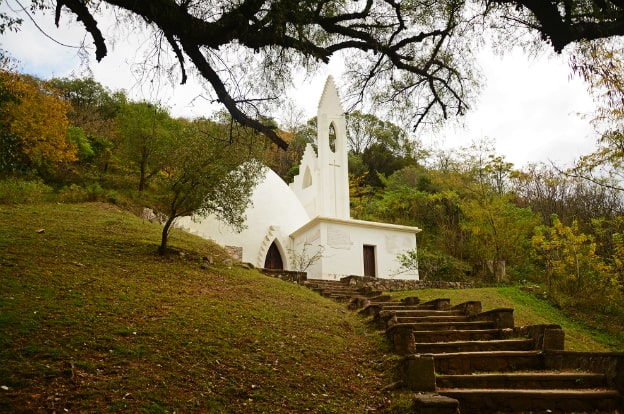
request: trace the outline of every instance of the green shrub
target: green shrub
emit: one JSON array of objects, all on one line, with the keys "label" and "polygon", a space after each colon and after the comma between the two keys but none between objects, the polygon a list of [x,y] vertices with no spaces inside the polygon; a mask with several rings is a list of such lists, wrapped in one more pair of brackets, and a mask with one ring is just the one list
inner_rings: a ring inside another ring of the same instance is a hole
[{"label": "green shrub", "polygon": [[87,201],[102,201],[105,197],[106,191],[97,183],[91,183],[86,186],[87,197]]},{"label": "green shrub", "polygon": [[63,187],[58,193],[57,197],[59,202],[70,203],[78,203],[87,201],[88,197],[87,191],[79,185],[75,184],[71,184],[71,185],[67,187]]},{"label": "green shrub", "polygon": [[119,204],[120,196],[118,192],[114,190],[103,189],[98,183],[91,183],[83,187],[76,184],[72,184],[68,187],[64,187],[58,194],[58,200],[62,202],[69,203],[94,202],[96,201],[107,202],[114,204]]},{"label": "green shrub", "polygon": [[464,262],[444,253],[434,252],[421,248],[416,254],[415,250],[409,251],[404,254],[397,256],[403,270],[409,270],[418,269],[420,280],[460,281],[467,280],[470,272],[470,266]]},{"label": "green shrub", "polygon": [[11,178],[0,181],[0,204],[32,204],[41,202],[52,193],[52,188],[46,185],[40,180],[29,181]]}]

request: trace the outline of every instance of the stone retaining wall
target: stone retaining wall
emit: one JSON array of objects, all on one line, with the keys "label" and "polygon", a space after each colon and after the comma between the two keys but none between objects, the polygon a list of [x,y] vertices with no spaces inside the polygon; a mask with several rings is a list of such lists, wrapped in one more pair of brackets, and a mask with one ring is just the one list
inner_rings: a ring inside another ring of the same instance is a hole
[{"label": "stone retaining wall", "polygon": [[258,269],[265,275],[273,277],[278,278],[285,281],[302,284],[307,280],[307,272],[301,272],[291,271],[279,269],[274,270],[272,269],[266,269]]},{"label": "stone retaining wall", "polygon": [[387,279],[376,278],[356,276],[349,276],[341,279],[341,282],[344,282],[356,287],[368,287],[374,290],[383,291],[408,290],[413,290],[433,288],[439,289],[462,288],[470,288],[474,287],[472,283],[460,282],[437,281],[419,280],[409,280]]},{"label": "stone retaining wall", "polygon": [[[433,281],[423,280],[410,280],[386,279],[357,276],[348,276],[339,280],[357,288],[369,288],[376,291],[388,291],[413,290],[433,288],[438,289],[459,289],[475,287],[472,283],[464,282]],[[307,272],[300,272],[284,270],[262,269],[258,269],[267,276],[275,277],[285,281],[303,284],[307,280]]]}]

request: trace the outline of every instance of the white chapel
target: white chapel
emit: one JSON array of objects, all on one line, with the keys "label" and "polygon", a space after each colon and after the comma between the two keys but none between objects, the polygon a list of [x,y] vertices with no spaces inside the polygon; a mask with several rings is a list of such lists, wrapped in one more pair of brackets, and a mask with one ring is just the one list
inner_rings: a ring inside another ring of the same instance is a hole
[{"label": "white chapel", "polygon": [[[181,218],[177,226],[222,245],[238,259],[252,264],[257,267],[298,271],[306,270],[308,279],[325,279],[336,280],[351,275],[385,278],[408,279],[419,279],[417,270],[399,273],[400,265],[397,256],[407,251],[416,249],[416,233],[421,232],[419,228],[351,219],[348,176],[348,153],[346,133],[346,119],[334,81],[330,76],[326,82],[318,107],[317,118],[317,154],[312,145],[308,143],[302,158],[298,174],[289,186],[273,171],[266,167],[265,177],[253,191],[252,204],[246,211],[246,229],[239,233],[232,231],[230,227],[211,216],[204,218]],[[321,257],[305,269],[301,269],[301,258],[313,257],[318,251]]]}]

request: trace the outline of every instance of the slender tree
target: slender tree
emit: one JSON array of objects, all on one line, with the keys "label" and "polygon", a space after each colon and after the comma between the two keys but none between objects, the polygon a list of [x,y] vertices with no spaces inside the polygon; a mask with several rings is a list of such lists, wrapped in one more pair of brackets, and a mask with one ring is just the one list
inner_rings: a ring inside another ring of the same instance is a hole
[{"label": "slender tree", "polygon": [[139,173],[138,186],[138,191],[144,191],[149,180],[161,170],[163,162],[160,156],[162,153],[161,148],[171,140],[169,136],[172,123],[167,111],[159,106],[146,102],[131,102],[123,105],[116,118],[116,123],[125,155],[136,167]]},{"label": "slender tree", "polygon": [[153,208],[167,217],[163,228],[159,253],[165,255],[167,248],[168,234],[176,218],[183,216],[200,216],[213,215],[239,232],[245,227],[245,210],[250,204],[252,191],[265,169],[257,159],[263,147],[254,143],[250,132],[228,136],[229,128],[204,119],[193,122],[177,120],[166,144],[159,147],[163,166],[158,183],[157,196],[153,202]]}]

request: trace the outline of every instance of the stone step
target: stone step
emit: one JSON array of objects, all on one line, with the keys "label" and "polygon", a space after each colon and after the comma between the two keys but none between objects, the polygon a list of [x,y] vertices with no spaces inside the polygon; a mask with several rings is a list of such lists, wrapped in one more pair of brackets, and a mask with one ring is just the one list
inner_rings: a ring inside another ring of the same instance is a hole
[{"label": "stone step", "polygon": [[338,282],[316,282],[318,281],[310,282],[309,279],[306,283],[306,286],[310,288],[321,288],[321,289],[325,288],[344,287],[348,287],[348,285]]},{"label": "stone step", "polygon": [[313,290],[339,289],[345,289],[343,288],[352,289],[356,289],[354,288],[349,286],[341,283],[339,282],[330,284],[322,283],[310,283],[308,282],[305,286]]},{"label": "stone step", "polygon": [[325,289],[350,289],[357,290],[356,286],[351,286],[341,283],[322,284],[316,283],[312,283],[312,284],[307,285],[314,288]]},{"label": "stone step", "polygon": [[397,323],[392,326],[399,325],[407,328],[411,327],[412,331],[416,332],[419,331],[438,331],[467,330],[483,330],[495,328],[495,323],[490,321],[461,321],[455,322],[449,321],[451,322],[427,322],[405,323]]},{"label": "stone step", "polygon": [[416,343],[415,346],[416,353],[427,354],[449,353],[468,352],[503,351],[529,351],[535,349],[535,341],[531,339],[507,339],[505,340],[473,341],[439,342],[435,343]]},{"label": "stone step", "polygon": [[[424,310],[416,311],[387,311],[383,310],[374,316],[374,320],[380,328],[387,328],[395,324],[408,324],[428,322],[459,322],[468,321],[468,317],[466,315],[462,315],[449,311]],[[419,314],[422,316],[400,316],[406,314]]]},{"label": "stone step", "polygon": [[449,375],[441,374],[436,376],[436,386],[443,389],[458,388],[467,389],[584,389],[607,388],[607,383],[605,375],[597,373],[577,372],[553,372],[539,371],[535,372],[497,373],[491,373],[460,375]]},{"label": "stone step", "polygon": [[545,370],[543,356],[537,351],[487,351],[485,352],[464,352],[454,353],[434,354],[434,365],[436,373],[450,375],[469,374],[481,372],[503,372]]},{"label": "stone step", "polygon": [[350,289],[357,290],[357,288],[347,285],[341,283],[329,284],[309,283],[306,285],[308,288],[315,289]]},{"label": "stone step", "polygon": [[335,296],[357,296],[361,295],[358,292],[354,291],[353,292],[343,291],[324,290],[319,292],[322,296],[326,297]]},{"label": "stone step", "polygon": [[373,302],[370,304],[389,311],[396,310],[450,310],[450,300],[441,298],[421,303],[417,297],[413,297],[402,299],[400,302],[394,301]]},{"label": "stone step", "polygon": [[460,316],[465,317],[465,315],[461,311],[455,310],[438,310],[418,309],[410,310],[406,309],[394,310],[388,310],[384,307],[383,312],[392,312],[395,317],[400,318],[416,318],[439,317],[456,317]]},{"label": "stone step", "polygon": [[530,389],[507,390],[501,389],[439,389],[438,393],[443,396],[458,399],[461,414],[484,413],[518,413],[522,412],[579,413],[609,413],[620,412],[622,397],[617,391],[610,389],[592,389],[582,390],[554,389],[550,390]]},{"label": "stone step", "polygon": [[506,330],[499,329],[461,330],[414,331],[410,325],[403,325],[397,324],[391,326],[386,329],[386,334],[393,348],[393,351],[400,355],[412,354],[416,352],[415,347],[415,343],[436,343],[466,341],[483,341],[509,339],[508,335]]},{"label": "stone step", "polygon": [[349,303],[354,297],[354,295],[344,294],[337,294],[323,293],[322,296],[340,303]]},{"label": "stone step", "polygon": [[416,305],[401,304],[400,302],[390,302],[389,304],[383,304],[371,303],[371,306],[377,306],[381,309],[379,310],[390,311],[413,310],[435,310],[434,305],[424,305],[420,304]]},{"label": "stone step", "polygon": [[[497,340],[502,338],[504,333],[499,329],[488,329],[474,330],[444,330],[422,331],[413,331],[412,334],[413,339],[416,343],[437,342],[475,341]],[[395,328],[400,325],[395,325],[390,328]]]},{"label": "stone step", "polygon": [[307,286],[310,290],[311,289],[314,291],[321,291],[333,289],[342,289],[347,288],[349,287],[337,286],[323,286],[309,285]]},{"label": "stone step", "polygon": [[[464,315],[444,315],[436,316],[432,315],[428,316],[400,316],[395,314],[393,319],[398,323],[407,324],[411,324],[434,323],[440,323],[466,322],[470,321],[468,316]],[[445,312],[443,311],[436,311],[439,312]]]},{"label": "stone step", "polygon": [[361,293],[356,290],[340,289],[320,289],[315,291],[319,292],[319,293],[324,296],[335,295],[361,295],[359,294]]},{"label": "stone step", "polygon": [[[370,301],[360,312],[361,314],[377,318],[381,312],[412,311],[435,311],[434,305],[412,305],[402,304],[399,302],[376,302]],[[385,304],[379,304],[381,303],[387,303]]]}]

